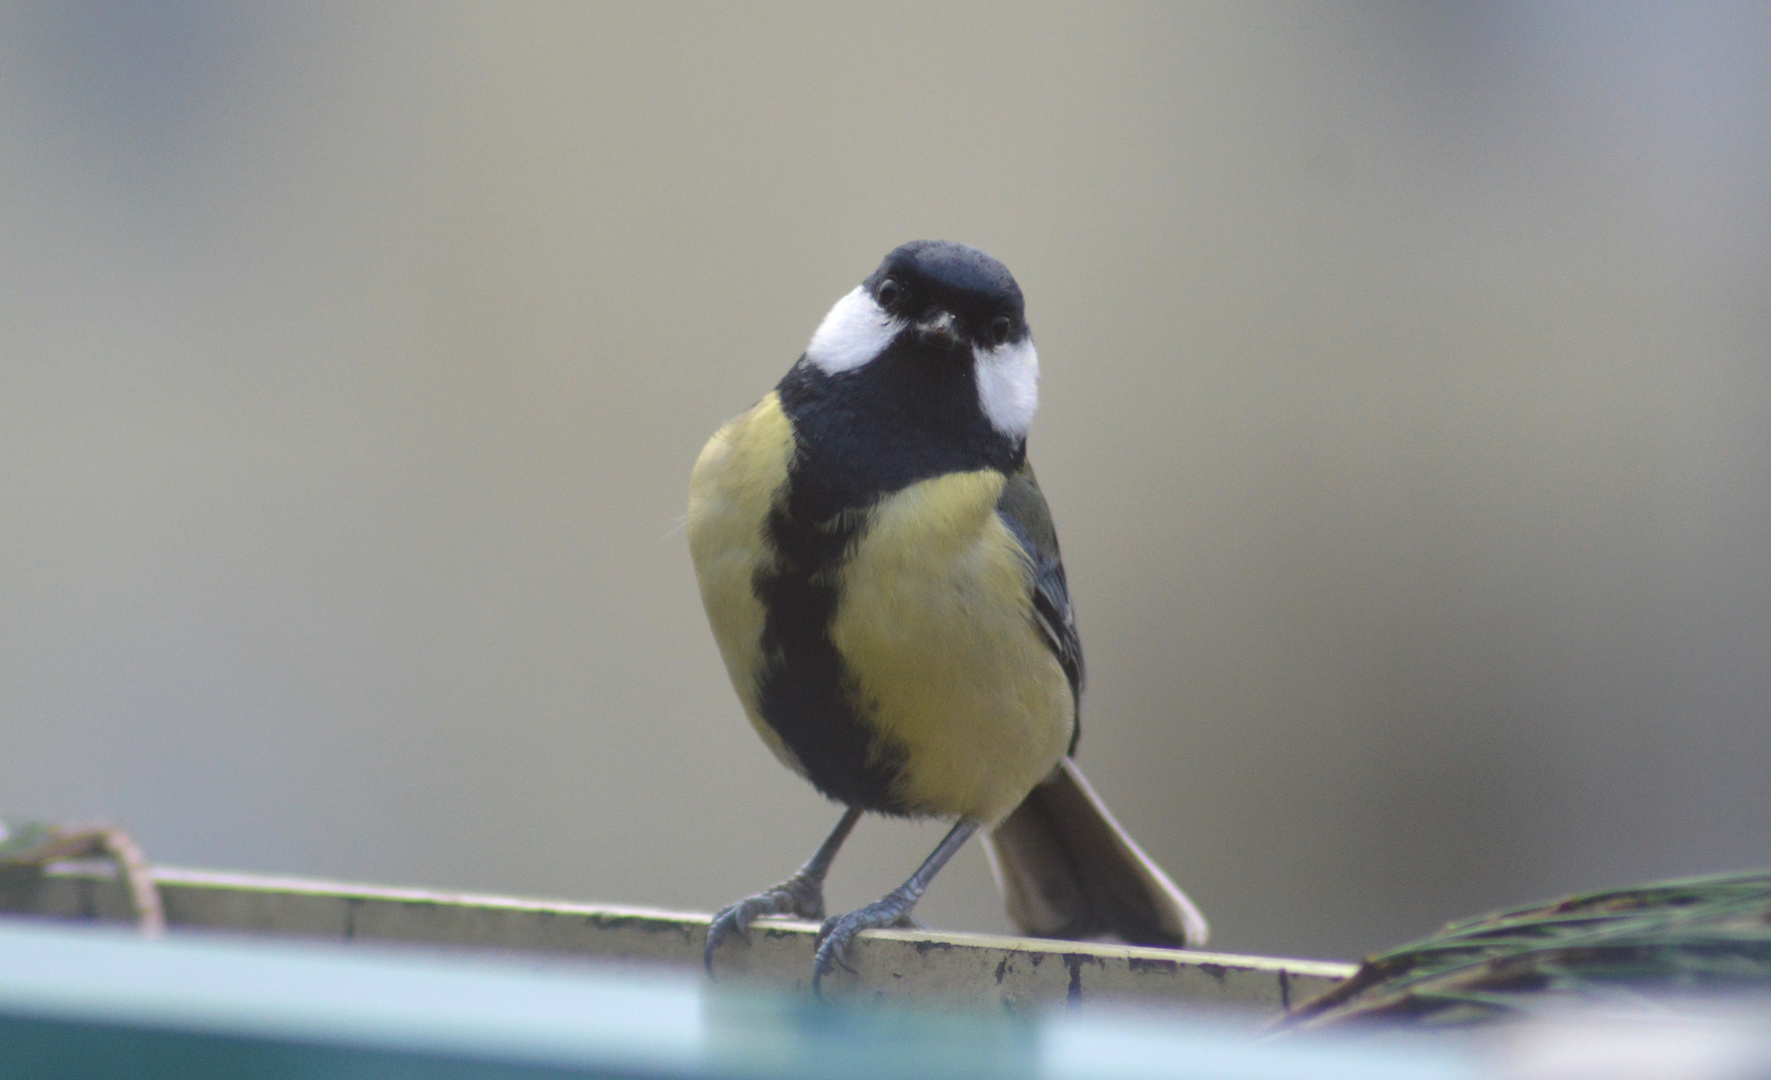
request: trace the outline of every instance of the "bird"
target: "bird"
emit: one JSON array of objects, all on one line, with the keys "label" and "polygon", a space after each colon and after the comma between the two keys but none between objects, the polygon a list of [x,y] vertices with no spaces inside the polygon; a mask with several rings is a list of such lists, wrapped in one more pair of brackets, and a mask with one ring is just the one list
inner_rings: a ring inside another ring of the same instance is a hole
[{"label": "bird", "polygon": [[[948,859],[979,832],[1012,922],[1025,934],[1078,939],[1111,935],[1133,944],[1197,948],[1209,933],[1199,909],[1121,828],[1075,764],[1085,666],[1056,531],[1025,449],[1038,401],[1038,361],[1019,284],[1002,263],[970,245],[926,239],[901,245],[830,309],[775,390],[713,434],[691,471],[687,540],[713,636],[744,712],[772,754],[845,811],[811,859],[783,883],[726,907],[711,920],[703,956],[710,975],[720,945],[762,916],[785,915],[819,922],[811,987],[848,961],[850,943],[864,929],[912,925],[911,910]],[[838,851],[863,813],[950,821],[954,826],[904,884],[873,904],[826,920],[822,883]]]}]

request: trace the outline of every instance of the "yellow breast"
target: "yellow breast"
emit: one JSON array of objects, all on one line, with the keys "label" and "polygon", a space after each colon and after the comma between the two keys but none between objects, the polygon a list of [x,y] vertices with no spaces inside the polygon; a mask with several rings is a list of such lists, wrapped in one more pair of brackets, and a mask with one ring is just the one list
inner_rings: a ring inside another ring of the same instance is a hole
[{"label": "yellow breast", "polygon": [[932,478],[890,495],[876,505],[842,570],[840,597],[830,633],[854,681],[857,711],[905,755],[898,791],[906,804],[928,814],[977,818],[991,824],[1008,813],[1061,760],[1070,739],[1074,705],[1066,675],[1033,626],[1028,565],[1017,541],[994,510],[1006,478],[992,469]]},{"label": "yellow breast", "polygon": [[[841,565],[836,608],[828,632],[848,675],[853,719],[832,717],[831,721],[864,723],[902,765],[893,793],[912,812],[993,822],[1007,815],[1060,760],[1070,740],[1074,703],[1066,676],[1032,623],[1029,565],[1018,543],[995,511],[1006,477],[992,469],[935,477],[888,495],[861,516],[859,532]],[[706,612],[734,687],[752,725],[778,758],[803,776],[806,768],[761,715],[762,641],[767,613],[754,584],[780,567],[767,533],[769,514],[784,503],[794,451],[793,428],[774,393],[709,439],[691,474],[688,539]]]}]

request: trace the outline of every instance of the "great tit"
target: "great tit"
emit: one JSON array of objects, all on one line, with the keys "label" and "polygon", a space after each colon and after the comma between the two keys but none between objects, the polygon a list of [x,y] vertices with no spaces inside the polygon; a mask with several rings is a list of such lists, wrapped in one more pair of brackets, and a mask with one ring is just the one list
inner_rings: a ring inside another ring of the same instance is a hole
[{"label": "great tit", "polygon": [[909,881],[876,903],[823,922],[814,959],[814,989],[864,929],[903,924],[936,872],[979,829],[1011,919],[1024,933],[1069,939],[1111,934],[1135,944],[1198,946],[1208,929],[1196,907],[1118,826],[1071,760],[1077,742],[1084,664],[1056,535],[1025,450],[1037,402],[1038,363],[1019,286],[1003,264],[972,246],[919,240],[893,250],[864,282],[835,303],[777,388],[711,437],[692,470],[687,533],[700,591],[722,657],[748,719],[777,758],[847,810],[809,862],[783,884],[726,907],[711,922],[704,953],[709,972],[721,942],[764,914],[824,919],[823,881],[835,854],[863,812],[957,822]]}]

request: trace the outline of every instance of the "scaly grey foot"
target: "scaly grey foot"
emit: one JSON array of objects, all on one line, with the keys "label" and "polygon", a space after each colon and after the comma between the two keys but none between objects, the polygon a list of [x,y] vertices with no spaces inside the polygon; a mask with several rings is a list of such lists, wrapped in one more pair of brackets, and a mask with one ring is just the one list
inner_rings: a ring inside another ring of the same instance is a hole
[{"label": "scaly grey foot", "polygon": [[818,992],[822,978],[839,965],[852,973],[856,970],[847,962],[848,950],[855,936],[863,930],[890,927],[915,927],[919,925],[909,916],[922,891],[900,887],[881,900],[844,915],[833,917],[823,923],[817,939],[812,990]]},{"label": "scaly grey foot", "polygon": [[863,930],[894,926],[919,926],[909,915],[933,878],[951,857],[979,827],[977,820],[963,819],[956,824],[908,881],[879,901],[847,914],[827,920],[820,929],[816,945],[812,988],[815,994],[820,993],[821,979],[839,965],[852,973],[856,970],[846,961],[849,947],[855,936]]},{"label": "scaly grey foot", "polygon": [[711,920],[704,949],[704,963],[709,974],[713,973],[713,956],[722,941],[735,932],[744,942],[749,943],[749,925],[757,917],[780,914],[793,915],[812,921],[822,920],[824,916],[823,882],[836,853],[862,814],[859,808],[849,807],[809,861],[783,884],[731,905],[721,911]]},{"label": "scaly grey foot", "polygon": [[821,880],[813,878],[802,870],[781,884],[728,906],[715,915],[709,926],[704,953],[704,962],[708,972],[712,974],[714,953],[725,939],[733,934],[749,944],[749,925],[755,918],[771,915],[791,915],[810,921],[821,921],[826,913]]}]

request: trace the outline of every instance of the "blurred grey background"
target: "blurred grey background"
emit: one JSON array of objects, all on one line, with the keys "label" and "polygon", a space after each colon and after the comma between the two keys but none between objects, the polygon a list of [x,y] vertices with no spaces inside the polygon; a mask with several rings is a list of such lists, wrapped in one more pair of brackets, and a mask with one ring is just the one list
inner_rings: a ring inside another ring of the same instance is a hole
[{"label": "blurred grey background", "polygon": [[[1221,949],[1349,958],[1469,913],[1542,895],[1771,862],[1771,8],[1760,5],[691,6],[9,3],[0,8],[0,799],[7,812],[127,823],[157,861],[707,910],[784,877],[838,814],[773,760],[742,719],[704,624],[681,532],[687,472],[704,438],[781,376],[827,308],[902,240],[936,236],[979,244],[1022,282],[1046,371],[1032,450],[1061,531],[1092,673],[1079,758],[1122,820],[1209,912]],[[867,822],[833,877],[833,905],[858,906],[901,881],[942,827]],[[971,849],[935,884],[920,914],[943,928],[1006,929],[982,855]]]}]

